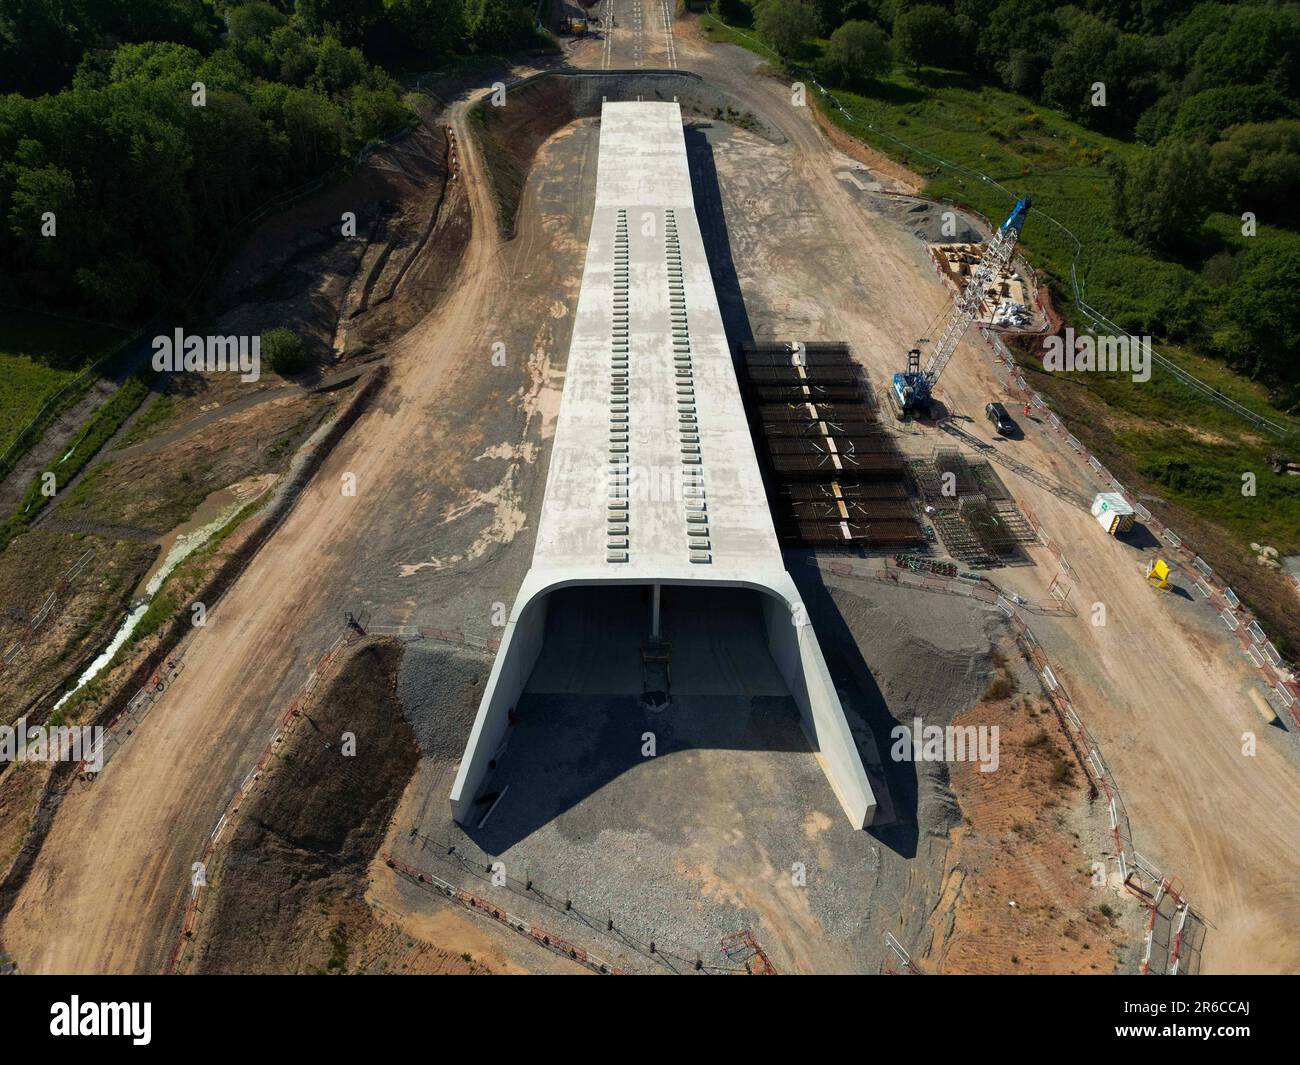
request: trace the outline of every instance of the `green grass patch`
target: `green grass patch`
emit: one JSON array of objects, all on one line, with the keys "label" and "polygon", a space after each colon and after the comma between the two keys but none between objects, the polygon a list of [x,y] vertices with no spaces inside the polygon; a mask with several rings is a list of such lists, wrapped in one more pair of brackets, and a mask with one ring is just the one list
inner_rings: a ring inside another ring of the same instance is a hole
[{"label": "green grass patch", "polygon": [[1256,542],[1277,547],[1282,553],[1292,553],[1296,547],[1296,529],[1300,527],[1300,478],[1276,474],[1257,460],[1256,449],[1231,443],[1199,440],[1172,429],[1157,433],[1118,432],[1117,439],[1121,446],[1140,446],[1143,457],[1136,465],[1139,473],[1157,487],[1161,494],[1226,528],[1243,543]]},{"label": "green grass patch", "polygon": [[719,43],[732,43],[748,49],[767,59],[776,59],[776,53],[760,41],[751,27],[741,27],[728,25],[709,13],[704,13],[699,16],[701,30],[710,40]]},{"label": "green grass patch", "polygon": [[78,372],[121,339],[124,333],[112,327],[64,319],[27,311],[0,308],[0,455],[8,449],[51,397],[61,388],[75,378]]},{"label": "green grass patch", "polygon": [[151,370],[148,375],[135,375],[127,379],[110,399],[94,415],[69,449],[51,468],[61,482],[67,483],[117,431],[146,398],[150,391],[148,376],[153,375]]},{"label": "green grass patch", "polygon": [[175,415],[177,404],[176,396],[168,394],[161,394],[142,411],[122,438],[119,447],[126,447],[139,443],[152,435]]},{"label": "green grass patch", "polygon": [[183,590],[169,581],[154,597],[132,633],[129,641],[132,645],[158,632],[184,605],[185,597]]},{"label": "green grass patch", "polygon": [[0,454],[8,449],[37,414],[44,403],[76,375],[43,365],[24,355],[16,355],[0,351]]},{"label": "green grass patch", "polygon": [[0,550],[4,549],[13,537],[26,528],[51,498],[42,490],[47,481],[45,474],[53,473],[56,485],[67,484],[124,423],[150,392],[147,375],[137,375],[127,379],[113,396],[94,414],[66,452],[41,474],[35,477],[15,512],[0,525]]}]

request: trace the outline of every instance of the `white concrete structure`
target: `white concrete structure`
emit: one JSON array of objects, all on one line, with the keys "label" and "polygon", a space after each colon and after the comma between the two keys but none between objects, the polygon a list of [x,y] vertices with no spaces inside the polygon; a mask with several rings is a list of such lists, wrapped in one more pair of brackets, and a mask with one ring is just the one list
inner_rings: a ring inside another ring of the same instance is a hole
[{"label": "white concrete structure", "polygon": [[455,816],[465,824],[509,728],[509,717],[544,644],[547,594],[574,585],[635,584],[654,588],[647,633],[657,635],[660,585],[743,587],[762,593],[770,651],[802,713],[805,729],[840,803],[856,827],[871,824],[874,797],[800,596],[786,571],[773,527],[695,212],[680,110],[676,103],[606,103],[602,111],[595,207],[533,562],[512,610],[451,795]]}]

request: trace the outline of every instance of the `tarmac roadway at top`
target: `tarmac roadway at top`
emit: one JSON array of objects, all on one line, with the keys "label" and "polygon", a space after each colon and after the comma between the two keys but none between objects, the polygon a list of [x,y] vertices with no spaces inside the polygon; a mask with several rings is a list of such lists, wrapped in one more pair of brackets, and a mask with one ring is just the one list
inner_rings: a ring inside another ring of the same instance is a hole
[{"label": "tarmac roadway at top", "polygon": [[671,4],[668,0],[603,0],[593,11],[601,21],[600,28],[594,27],[590,38],[577,40],[571,48],[571,57],[577,65],[594,66],[604,69],[675,69],[678,65]]}]

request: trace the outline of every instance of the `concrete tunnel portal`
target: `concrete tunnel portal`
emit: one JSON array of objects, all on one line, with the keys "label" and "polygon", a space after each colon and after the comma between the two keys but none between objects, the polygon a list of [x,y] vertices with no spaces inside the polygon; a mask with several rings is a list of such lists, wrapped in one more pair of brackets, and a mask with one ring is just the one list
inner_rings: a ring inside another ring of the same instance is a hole
[{"label": "concrete tunnel portal", "polygon": [[[696,675],[716,674],[729,656],[752,664],[751,676],[785,688],[837,799],[856,828],[872,823],[874,796],[802,600],[787,570],[775,534],[695,212],[680,109],[675,102],[608,103],[602,108],[596,199],[533,559],[510,614],[450,796],[455,819],[470,826],[483,817],[482,796],[512,729],[514,709],[528,685],[634,687],[649,703]],[[621,633],[621,645],[611,661],[600,660],[599,649]],[[593,609],[604,628],[590,629]]]}]

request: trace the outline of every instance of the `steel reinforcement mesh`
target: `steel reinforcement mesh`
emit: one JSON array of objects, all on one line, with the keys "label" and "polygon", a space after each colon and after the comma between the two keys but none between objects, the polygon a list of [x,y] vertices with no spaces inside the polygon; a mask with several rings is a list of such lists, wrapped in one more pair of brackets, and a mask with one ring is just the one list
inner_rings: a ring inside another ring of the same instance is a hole
[{"label": "steel reinforcement mesh", "polygon": [[939,537],[952,557],[972,567],[991,567],[1024,560],[1023,546],[1037,539],[1033,528],[1017,506],[992,465],[983,459],[971,459],[954,449],[937,449],[929,459],[913,459],[908,462],[910,473]]}]

